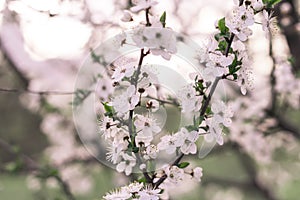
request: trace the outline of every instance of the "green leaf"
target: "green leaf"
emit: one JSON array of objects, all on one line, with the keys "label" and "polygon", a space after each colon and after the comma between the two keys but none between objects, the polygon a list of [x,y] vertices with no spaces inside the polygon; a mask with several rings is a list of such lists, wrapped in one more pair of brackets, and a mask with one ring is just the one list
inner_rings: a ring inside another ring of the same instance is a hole
[{"label": "green leaf", "polygon": [[192,131],[196,131],[198,128],[193,125],[190,125],[185,127],[189,132]]},{"label": "green leaf", "polygon": [[239,66],[243,63],[240,61],[238,61],[238,58],[236,54],[235,53],[235,57],[231,65],[229,65],[229,73],[232,74],[236,73],[239,69],[240,71],[241,66]]},{"label": "green leaf", "polygon": [[137,182],[142,183],[146,183],[146,179],[147,178],[143,177],[137,180],[139,181]]},{"label": "green leaf", "polygon": [[137,153],[139,152],[139,148],[137,147],[133,147],[132,150],[132,152]]},{"label": "green leaf", "polygon": [[267,3],[271,6],[273,6],[279,3],[281,0],[269,0],[269,3]]},{"label": "green leaf", "polygon": [[207,114],[209,114],[207,115],[212,114],[212,111],[210,105],[208,108],[207,106],[206,113]]},{"label": "green leaf", "polygon": [[130,153],[135,152],[133,153],[138,153],[139,152],[139,148],[135,146],[134,142],[130,142],[127,147],[127,152]]},{"label": "green leaf", "polygon": [[106,103],[102,102],[102,104],[104,108],[106,113],[105,114],[110,117],[112,117],[114,113],[114,111],[113,106],[109,106],[108,103]]},{"label": "green leaf", "polygon": [[282,1],[280,0],[263,0],[263,3],[267,5],[266,6],[267,8],[271,8],[280,2]]},{"label": "green leaf", "polygon": [[188,162],[183,162],[179,164],[178,163],[178,167],[184,169],[182,168],[187,168],[185,167],[189,166],[190,163]]},{"label": "green leaf", "polygon": [[222,36],[220,33],[218,33],[214,35],[215,40],[218,41],[219,41]]},{"label": "green leaf", "polygon": [[166,24],[166,11],[164,11],[160,18],[160,22],[161,22],[164,28],[165,28]]},{"label": "green leaf", "polygon": [[229,30],[226,26],[225,21],[225,17],[221,19],[218,21],[218,28],[223,35],[227,35],[226,34]]},{"label": "green leaf", "polygon": [[223,52],[225,52],[227,48],[227,44],[228,45],[226,41],[222,40],[224,41],[220,41],[218,45],[219,50]]},{"label": "green leaf", "polygon": [[204,120],[204,116],[201,116],[197,119],[199,119],[198,122],[198,123],[200,126],[203,120]]},{"label": "green leaf", "polygon": [[236,74],[232,74],[234,78],[235,81],[238,77],[238,75]]}]

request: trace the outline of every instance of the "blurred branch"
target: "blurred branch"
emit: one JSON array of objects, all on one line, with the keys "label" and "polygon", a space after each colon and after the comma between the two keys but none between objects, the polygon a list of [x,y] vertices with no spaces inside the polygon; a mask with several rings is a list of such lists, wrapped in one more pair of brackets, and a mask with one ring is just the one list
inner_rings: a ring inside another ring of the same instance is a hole
[{"label": "blurred branch", "polygon": [[227,142],[224,147],[226,148],[218,148],[216,152],[214,150],[213,152],[218,154],[219,153],[224,153],[230,151],[232,151],[237,155],[242,166],[245,170],[249,178],[249,181],[242,181],[236,180],[217,177],[210,175],[206,175],[203,179],[202,183],[204,184],[202,185],[207,185],[211,183],[221,185],[219,186],[228,187],[235,187],[244,190],[254,189],[256,190],[263,196],[268,200],[277,200],[277,199],[271,190],[264,185],[259,179],[256,164],[252,157],[243,151],[242,147],[239,144],[231,142]]},{"label": "blurred branch", "polygon": [[22,90],[18,89],[14,89],[0,88],[0,92],[7,93],[27,93],[37,95],[71,95],[75,94],[75,92],[71,92],[55,91],[35,91],[27,89]]},{"label": "blurred branch", "polygon": [[248,175],[251,180],[252,186],[258,190],[267,200],[277,200],[277,199],[270,189],[268,188],[259,180],[255,161],[246,153],[244,153],[242,147],[241,147],[236,143],[232,143],[232,147],[237,151],[234,152],[236,152],[240,160],[242,165],[246,171]]},{"label": "blurred branch", "polygon": [[18,155],[22,160],[26,166],[27,169],[31,171],[34,171],[39,169],[39,167],[37,163],[32,159],[28,156],[24,154],[18,152],[15,147],[6,142],[4,139],[0,138],[0,148],[9,153],[14,155]]},{"label": "blurred branch", "polygon": [[273,117],[275,118],[278,124],[277,124],[279,128],[285,131],[287,131],[291,133],[295,138],[300,139],[300,131],[298,127],[297,127],[288,120],[281,114],[277,112],[271,110],[267,110],[266,112],[268,116]]},{"label": "blurred branch", "polygon": [[[298,30],[297,29],[297,25],[299,22],[299,15],[297,11],[296,5],[296,1],[294,0],[282,0],[275,8],[275,15],[276,15],[278,19],[278,23],[286,39],[291,53],[295,62],[293,63],[294,71],[299,71],[300,69],[300,56],[299,58],[300,52],[300,34]],[[283,6],[286,6],[289,5],[289,10],[284,9]]]},{"label": "blurred branch", "polygon": [[51,170],[51,167],[47,166],[45,167],[41,167],[38,163],[28,156],[18,151],[16,151],[16,148],[5,141],[4,139],[0,138],[0,148],[1,148],[6,151],[19,157],[23,162],[23,163],[28,170],[31,171],[36,171],[42,174],[46,172],[46,176],[43,178],[48,178],[52,177],[56,179],[59,184],[60,184],[61,188],[65,195],[68,200],[75,200],[75,198],[71,192],[71,191],[68,184],[60,177],[58,173],[47,173],[47,170],[50,168]]},{"label": "blurred branch", "polygon": [[68,184],[64,181],[63,181],[61,177],[57,175],[54,175],[53,178],[55,178],[57,181],[61,186],[61,187],[63,190],[68,200],[75,200],[75,198],[71,192]]},{"label": "blurred branch", "polygon": [[252,188],[256,189],[258,192],[268,200],[277,200],[277,199],[270,189],[266,187],[263,183],[260,182],[258,175],[256,164],[252,157],[243,151],[242,147],[239,144],[231,142],[227,142],[225,146],[227,148],[219,148],[220,151],[214,152],[217,153],[224,153],[229,151],[233,151],[237,155],[242,166],[245,170],[250,180],[248,181],[241,181],[235,180],[216,177],[208,175],[203,178],[203,185],[207,185],[211,183],[217,184],[226,187],[236,187],[245,190]]},{"label": "blurred branch", "polygon": [[[277,121],[279,128],[286,131],[291,132],[292,135],[299,139],[300,139],[300,133],[299,129],[287,120],[282,113],[279,113],[277,106],[277,102],[278,94],[276,90],[275,89],[276,83],[275,70],[276,64],[276,60],[273,53],[273,40],[271,32],[269,32],[269,55],[272,60],[272,68],[270,76],[270,81],[271,89],[270,94],[271,92],[271,104],[270,108],[266,110],[266,114],[271,117],[274,117]],[[298,45],[297,45],[295,46],[300,46]]]},{"label": "blurred branch", "polygon": [[276,82],[275,72],[276,62],[273,52],[273,40],[272,35],[270,31],[270,29],[268,34],[269,36],[269,55],[272,60],[272,67],[270,75],[271,95],[271,106],[270,110],[276,110],[277,98],[277,91],[275,90]]},{"label": "blurred branch", "polygon": [[24,87],[24,88],[28,88],[29,84],[29,79],[17,68],[15,63],[13,61],[3,49],[2,47],[1,49],[1,43],[0,45],[1,51],[3,54],[4,59],[7,61],[8,65],[13,71],[21,82]]}]

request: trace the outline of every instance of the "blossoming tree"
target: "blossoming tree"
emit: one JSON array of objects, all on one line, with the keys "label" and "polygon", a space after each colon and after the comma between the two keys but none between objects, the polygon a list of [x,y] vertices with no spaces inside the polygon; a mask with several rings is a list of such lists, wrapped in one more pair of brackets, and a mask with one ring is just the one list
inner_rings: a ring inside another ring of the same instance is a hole
[{"label": "blossoming tree", "polygon": [[[292,71],[291,63],[276,45],[274,7],[280,1],[276,0],[235,0],[231,12],[215,21],[215,32],[201,41],[202,45],[196,44],[190,40],[188,31],[194,28],[191,23],[185,24],[185,19],[179,19],[185,35],[176,33],[169,24],[171,13],[165,12],[156,13],[155,7],[163,3],[155,0],[130,1],[120,20],[130,28],[110,39],[91,52],[89,57],[79,72],[75,92],[57,94],[67,95],[74,94],[73,107],[75,124],[80,138],[86,147],[98,160],[129,178],[129,183],[105,194],[102,199],[173,199],[182,183],[191,186],[185,181],[200,182],[208,176],[197,160],[206,156],[217,143],[214,153],[225,152],[228,148],[236,151],[246,172],[249,176],[250,183],[241,184],[217,178],[207,179],[226,185],[235,185],[247,188],[249,185],[257,190],[267,199],[277,199],[275,187],[267,188],[269,182],[283,185],[287,175],[280,172],[270,178],[266,172],[276,170],[273,165],[267,166],[262,164],[271,163],[273,154],[280,146],[288,150],[297,145],[293,138],[299,138],[299,130],[286,117],[285,108],[299,108],[300,82]],[[87,164],[95,161],[76,142],[72,134],[74,128],[63,116],[50,114],[43,120],[42,129],[47,133],[52,145],[45,151],[50,157],[51,167],[43,167],[23,154],[21,158],[35,176],[43,180],[55,179],[68,199],[76,199],[72,193],[83,192],[91,188],[91,174],[81,174],[84,168],[89,169]],[[257,51],[256,45],[251,45],[258,26],[268,44],[268,48],[264,50],[271,66],[270,75],[262,78],[253,70],[252,60],[253,52]],[[55,92],[28,90],[23,93],[37,94],[41,99],[50,101]],[[172,128],[168,127],[167,118],[172,110],[176,110],[180,120],[171,122]],[[175,1],[173,17],[177,17],[182,1]],[[214,199],[233,199],[230,195],[216,193]],[[105,33],[107,23],[111,25],[109,29],[117,25],[104,22],[99,28]],[[92,15],[92,24],[97,27],[97,16]],[[0,140],[0,145],[14,152],[6,143]],[[239,199],[239,192],[232,191],[234,198]],[[57,81],[64,85],[66,75]],[[28,182],[35,183],[35,179],[31,175]],[[263,170],[257,171],[257,165],[262,165]],[[49,11],[49,15],[55,15],[54,11]],[[182,65],[178,57],[185,60]],[[172,69],[165,67],[168,62]],[[221,91],[225,87],[227,94]],[[68,124],[63,129],[61,124]],[[63,101],[59,98],[55,103]],[[89,111],[96,116],[91,117]],[[192,69],[187,67],[192,64]]]},{"label": "blossoming tree", "polygon": [[[165,98],[158,89],[155,75],[148,66],[143,65],[144,58],[148,56],[160,56],[168,61],[177,52],[176,43],[185,39],[176,36],[167,25],[165,11],[159,19],[150,14],[151,7],[155,6],[158,1],[133,1],[134,6],[129,11],[125,11],[122,20],[126,22],[133,21],[133,13],[145,12],[145,21],[133,30],[132,41],[127,38],[125,33],[119,42],[120,46],[133,45],[140,48],[140,55],[138,61],[124,61],[120,65],[116,60],[107,71],[108,78],[114,87],[107,96],[105,92],[102,101],[106,115],[100,121],[101,132],[110,146],[107,158],[115,165],[118,172],[124,172],[128,177],[137,167],[144,177],[139,177],[136,181],[104,196],[104,199],[161,199],[168,190],[168,184],[177,184],[187,178],[191,178],[200,181],[202,176],[202,167],[191,168],[188,162],[182,161],[186,155],[198,153],[196,142],[202,137],[209,142],[216,141],[219,145],[223,145],[223,127],[230,127],[234,111],[221,100],[214,100],[213,96],[220,81],[226,80],[237,82],[241,89],[241,93],[245,96],[252,83],[251,66],[244,42],[253,34],[250,26],[254,25],[256,16],[261,15],[261,22],[262,28],[268,38],[271,39],[272,7],[278,1],[236,1],[232,14],[217,21],[216,26],[217,32],[209,38],[204,50],[198,54],[200,72],[190,74],[191,82],[178,91],[178,97],[169,96]],[[187,113],[193,119],[191,123],[179,128],[177,132],[170,134],[164,134],[159,140],[155,139],[162,130],[153,117],[153,113],[166,104],[181,106],[181,113]],[[167,163],[156,162],[164,152],[170,155],[175,154],[176,159]],[[135,111],[140,108],[146,108],[145,112]],[[239,137],[235,135],[238,143],[242,142]],[[104,58],[102,62],[107,63]]]}]

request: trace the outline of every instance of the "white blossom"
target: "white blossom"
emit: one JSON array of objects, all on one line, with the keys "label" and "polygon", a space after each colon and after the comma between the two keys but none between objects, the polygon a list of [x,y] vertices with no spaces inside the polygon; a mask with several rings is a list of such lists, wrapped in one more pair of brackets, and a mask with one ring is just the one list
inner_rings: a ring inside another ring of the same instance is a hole
[{"label": "white blossom", "polygon": [[247,0],[246,3],[247,1],[247,5],[251,6],[255,11],[258,11],[262,9],[264,5],[262,0]]},{"label": "white blossom", "polygon": [[161,191],[161,189],[154,189],[149,186],[150,187],[145,187],[145,188],[138,192],[139,197],[138,200],[159,200],[159,195]]},{"label": "white blossom", "polygon": [[152,6],[156,5],[159,2],[152,0],[132,0],[132,3],[136,6],[133,6],[130,10],[133,12],[139,12],[139,11],[147,9],[151,7]]},{"label": "white blossom", "polygon": [[97,97],[104,101],[108,101],[108,97],[114,92],[114,90],[111,80],[109,80],[106,78],[102,78],[101,81],[98,81],[95,92]]},{"label": "white blossom", "polygon": [[226,25],[232,33],[234,33],[237,37],[239,39],[242,41],[246,41],[251,34],[252,36],[252,30],[247,27],[250,26],[254,24],[254,13],[253,9],[244,7],[243,6],[239,6],[234,9],[233,14],[231,17],[225,19],[225,23]]},{"label": "white blossom", "polygon": [[215,140],[219,145],[223,145],[224,141],[222,135],[222,128],[220,127],[220,123],[214,118],[209,118],[205,120],[206,123],[209,128],[209,130],[208,134],[205,135],[204,138],[207,142],[211,142]]},{"label": "white blossom", "polygon": [[151,159],[156,159],[158,151],[158,150],[157,146],[156,146],[152,144],[152,145],[147,146],[145,152],[144,159],[148,160]]},{"label": "white blossom", "polygon": [[214,114],[214,116],[213,116],[216,121],[223,124],[224,126],[229,127],[232,121],[231,118],[233,115],[233,114],[232,110],[228,107],[227,107],[223,101],[219,100],[220,101],[213,102],[212,105],[211,109]]},{"label": "white blossom", "polygon": [[117,191],[112,191],[106,194],[103,198],[106,200],[126,200],[132,197],[132,195],[126,191],[124,190],[115,190]]},{"label": "white blossom", "polygon": [[121,19],[121,21],[126,22],[128,22],[133,21],[131,13],[127,10],[124,10],[123,15]]},{"label": "white blossom", "polygon": [[[146,146],[149,145],[149,144],[153,138],[153,134],[156,134],[160,132],[161,130],[161,128],[157,125],[156,120],[150,117],[146,117],[142,115],[136,115],[135,118],[134,124],[137,130],[137,141],[135,142],[144,142]],[[140,141],[144,138],[146,138],[146,140],[144,141]]]},{"label": "white blossom", "polygon": [[196,167],[195,169],[194,167],[192,174],[194,179],[199,182],[201,181],[201,177],[203,176],[203,169],[200,167]]},{"label": "white blossom", "polygon": [[131,174],[132,173],[132,169],[136,164],[136,159],[134,155],[131,156],[126,153],[122,153],[121,155],[123,159],[122,160],[117,166],[116,169],[118,172],[125,172],[125,173],[127,176]]},{"label": "white blossom", "polygon": [[272,28],[274,28],[275,21],[276,21],[274,17],[273,17],[271,12],[269,15],[268,11],[264,10],[263,9],[262,15],[263,13],[262,22],[262,30],[267,34],[265,34],[267,39],[269,38],[272,30]]},{"label": "white blossom", "polygon": [[120,161],[122,153],[127,149],[127,143],[125,143],[125,140],[123,143],[114,141],[110,143],[109,143],[107,155],[106,159],[110,161],[114,164],[116,164]]},{"label": "white blossom", "polygon": [[144,65],[141,70],[141,72],[139,76],[139,80],[137,84],[137,88],[140,93],[141,93],[142,97],[153,96],[151,97],[156,97],[157,95],[155,84],[158,84],[158,81],[157,72],[154,65]]},{"label": "white blossom", "polygon": [[181,128],[181,132],[182,131],[184,136],[183,143],[180,147],[181,152],[184,154],[195,154],[197,151],[197,145],[195,143],[199,137],[199,133],[196,131],[194,131],[188,132],[188,130],[184,128]]},{"label": "white blossom", "polygon": [[166,173],[167,177],[167,178],[170,182],[174,184],[178,184],[179,182],[183,180],[185,174],[183,169],[180,168],[176,166],[167,166],[163,168],[165,173]]},{"label": "white blossom", "polygon": [[140,28],[136,30],[134,35],[132,39],[138,47],[143,48],[149,48],[152,54],[155,55],[160,55],[165,59],[170,61],[171,55],[177,52],[176,42],[176,38],[175,33],[171,30],[167,28],[154,28],[147,27],[143,28]]},{"label": "white blossom", "polygon": [[115,67],[114,70],[112,77],[113,81],[117,82],[121,81],[124,77],[129,77],[133,75],[135,68],[136,64],[135,62],[131,62],[125,65],[119,66],[117,66]]},{"label": "white blossom", "polygon": [[190,84],[189,84],[180,89],[177,96],[179,100],[181,103],[182,108],[182,112],[185,113],[195,112],[199,111],[199,110],[201,106],[201,97],[197,96],[196,97],[196,92],[194,87]]},{"label": "white blossom", "polygon": [[155,112],[159,110],[159,102],[156,100],[151,100],[147,101],[146,105],[147,109],[148,109],[152,112]]},{"label": "white blossom", "polygon": [[227,69],[222,67],[216,66],[215,63],[211,62],[210,62],[206,64],[206,66],[203,71],[203,75],[202,76],[205,82],[210,82],[214,81],[216,77],[219,77],[223,75],[227,72]]},{"label": "white blossom", "polygon": [[127,91],[122,94],[115,97],[112,102],[112,105],[115,110],[118,114],[122,115],[126,113],[130,110],[133,110],[138,103],[139,101],[139,96],[140,95],[136,94],[135,86],[131,85],[127,88]]},{"label": "white blossom", "polygon": [[234,59],[234,55],[233,54],[229,54],[228,56],[223,55],[220,51],[214,51],[216,52],[211,52],[209,55],[210,60],[214,62],[216,66],[226,67],[230,65],[230,63],[231,65]]},{"label": "white blossom", "polygon": [[169,135],[166,135],[160,138],[161,141],[158,144],[157,146],[159,150],[164,150],[169,154],[171,154],[175,152],[177,147],[178,147],[176,141],[177,143],[177,138],[173,136]]},{"label": "white blossom", "polygon": [[241,25],[242,27],[249,26],[253,25],[255,21],[254,18],[254,13],[253,9],[244,7],[242,6],[238,6],[240,7],[236,7],[233,11],[233,20],[235,20],[242,24]]},{"label": "white blossom", "polygon": [[122,190],[124,190],[128,192],[129,193],[136,193],[140,191],[143,187],[144,186],[143,183],[135,182],[132,183],[127,186],[122,187]]},{"label": "white blossom", "polygon": [[242,68],[238,71],[238,80],[237,84],[240,86],[241,92],[244,96],[247,92],[247,90],[249,90],[253,89],[253,70],[250,64],[248,57],[243,57],[243,64]]},{"label": "white blossom", "polygon": [[118,129],[116,125],[117,124],[119,123],[113,120],[113,119],[106,116],[105,115],[103,119],[100,123],[100,131],[106,140],[114,137],[118,131]]}]

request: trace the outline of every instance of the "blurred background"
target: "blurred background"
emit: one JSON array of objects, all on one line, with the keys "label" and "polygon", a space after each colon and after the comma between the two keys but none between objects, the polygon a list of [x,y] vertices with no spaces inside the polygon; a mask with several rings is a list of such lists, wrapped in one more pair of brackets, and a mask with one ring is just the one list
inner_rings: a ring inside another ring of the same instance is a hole
[{"label": "blurred background", "polygon": [[[87,152],[77,135],[72,118],[72,98],[77,72],[90,50],[123,30],[132,28],[137,24],[121,22],[123,11],[130,8],[132,4],[130,0],[0,0],[0,199],[46,200],[71,199],[90,199],[100,199],[108,191],[129,181],[126,177],[102,165]],[[299,20],[300,0],[285,0],[276,6],[274,14],[277,18],[279,26],[273,29],[272,36],[273,58],[269,51],[270,44],[258,23],[253,28],[254,33],[248,43],[249,54],[253,62],[253,88],[243,97],[235,86],[228,84],[228,99],[232,104],[236,113],[232,128],[226,131],[226,141],[224,145],[213,149],[209,156],[191,162],[201,166],[205,172],[201,184],[190,184],[176,188],[173,199],[232,200],[269,199],[298,200],[300,195],[300,107],[300,64],[300,24]],[[158,6],[151,10],[151,14],[159,16],[165,11],[167,12],[167,26],[178,32],[186,35],[199,44],[203,44],[203,38],[215,31],[215,21],[227,15],[234,5],[233,1],[213,0],[209,1],[199,0],[170,0],[159,2]],[[142,14],[133,16],[137,19],[143,20]]]}]

